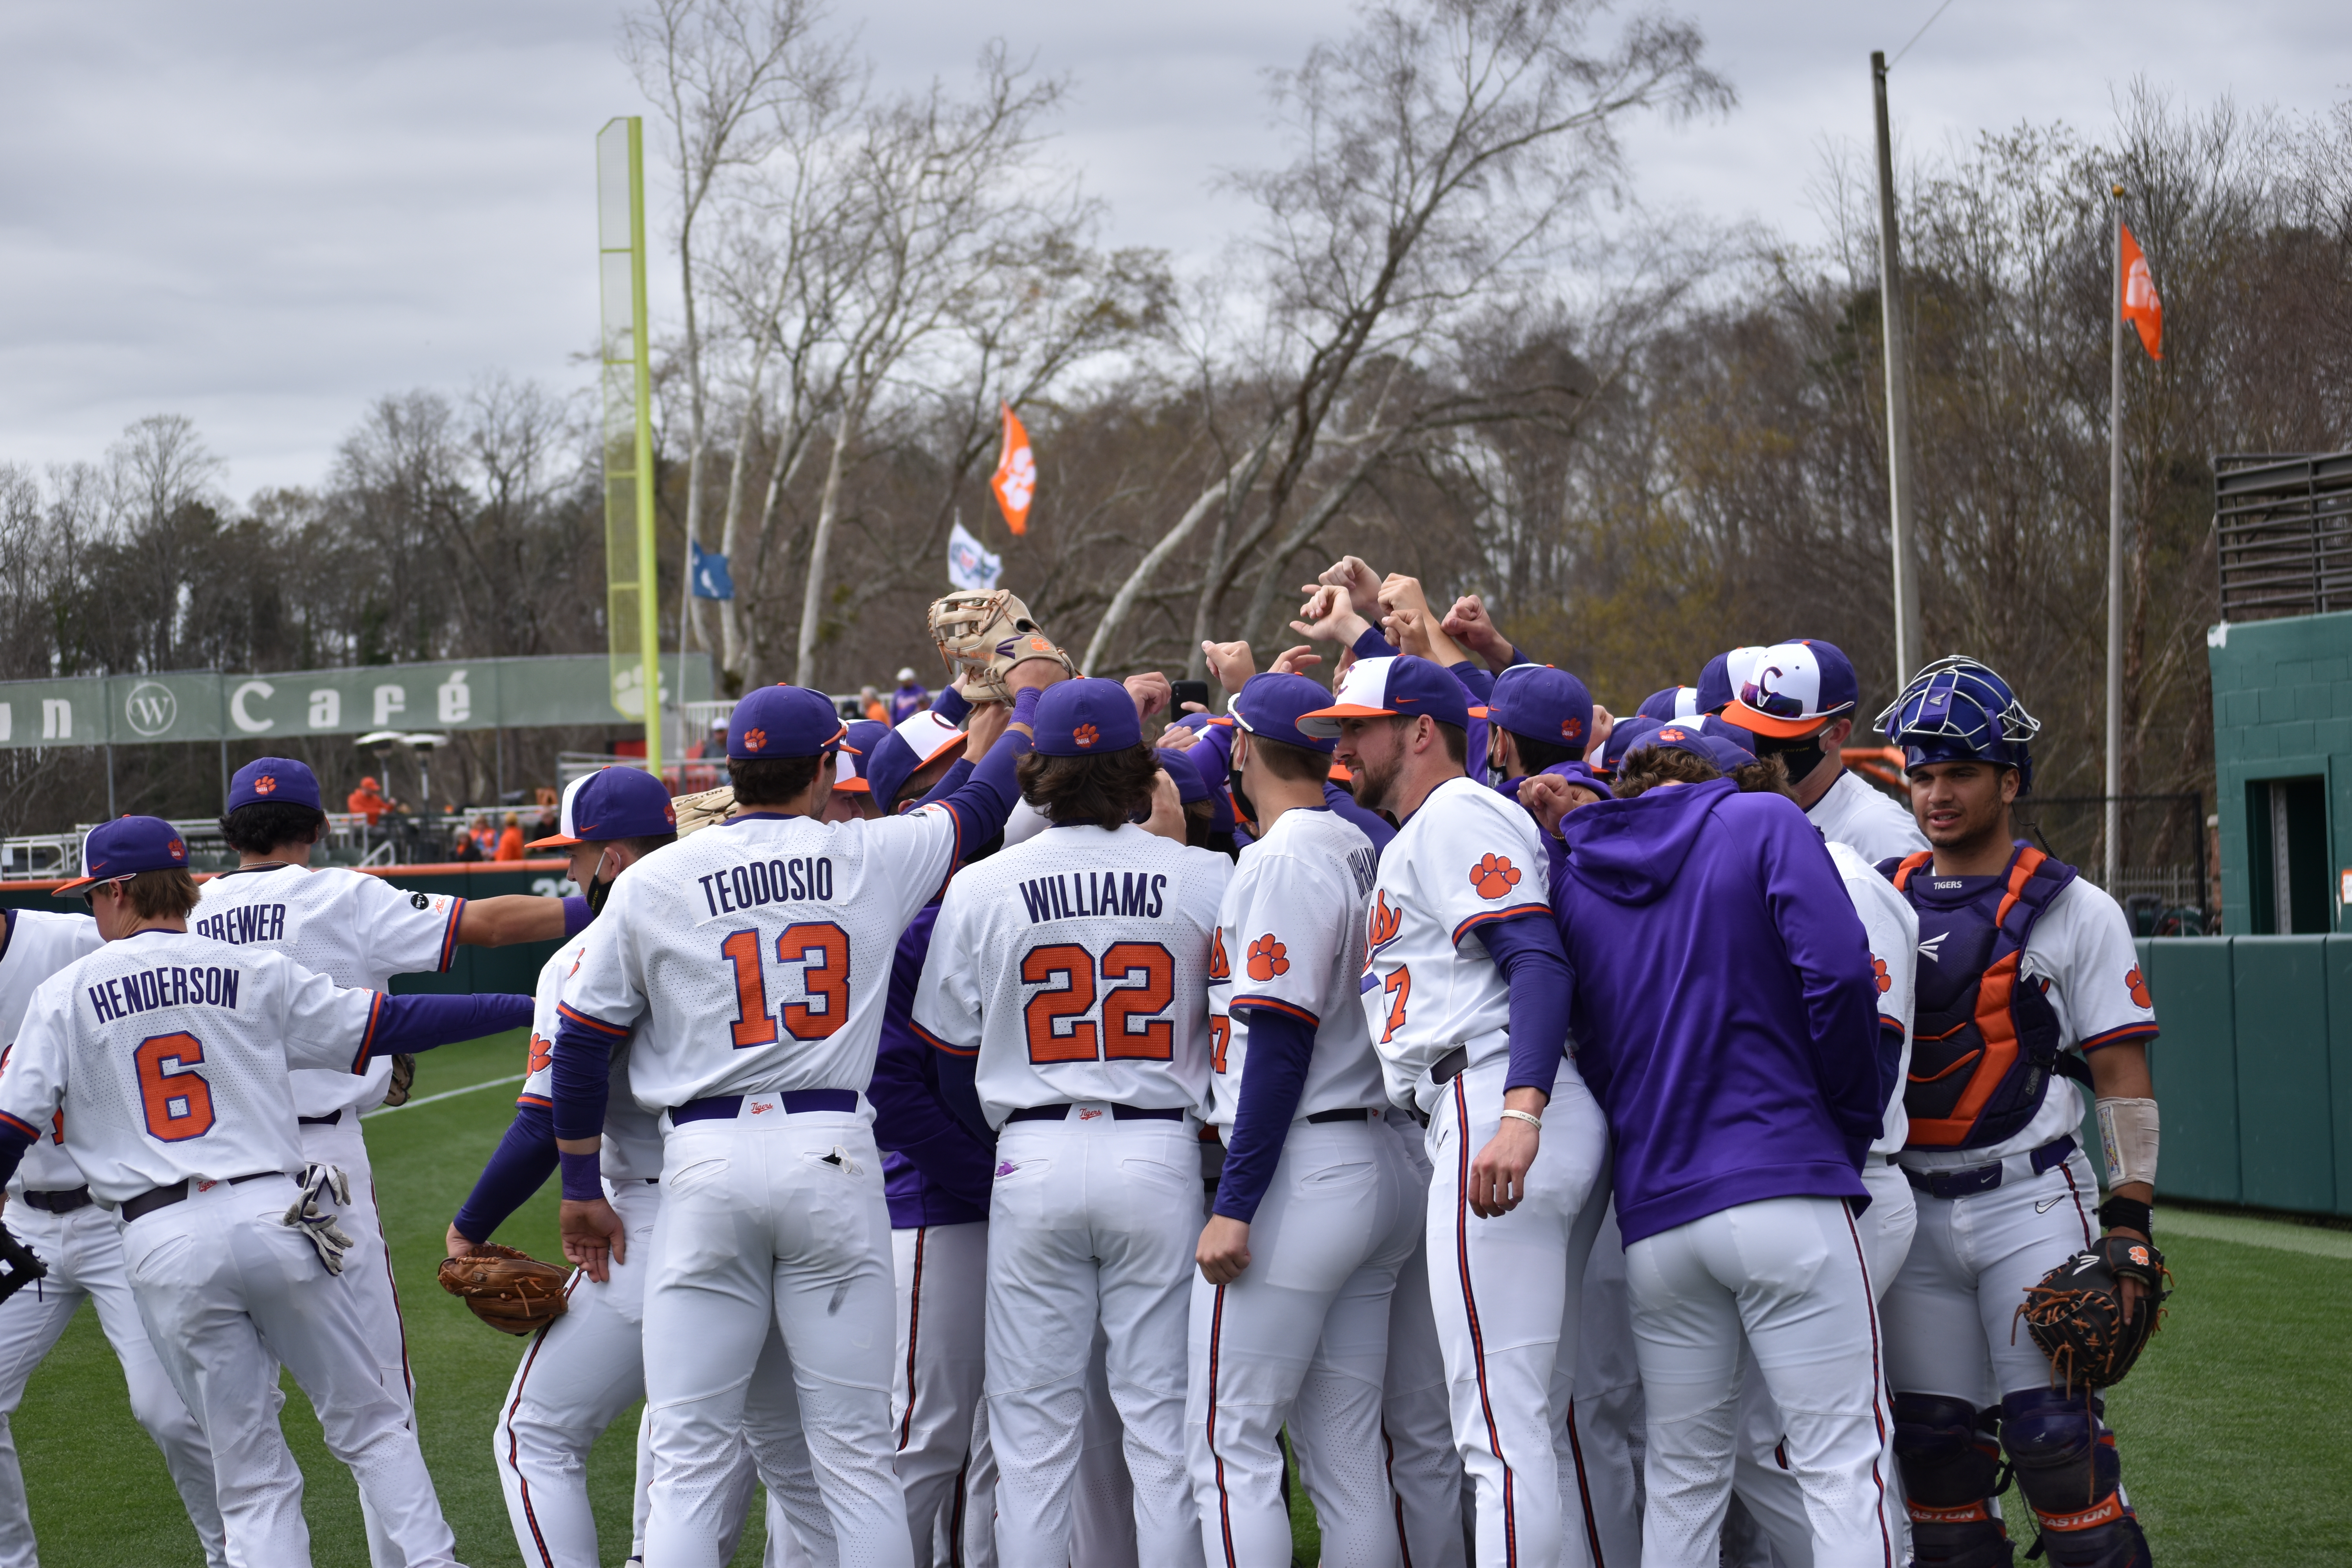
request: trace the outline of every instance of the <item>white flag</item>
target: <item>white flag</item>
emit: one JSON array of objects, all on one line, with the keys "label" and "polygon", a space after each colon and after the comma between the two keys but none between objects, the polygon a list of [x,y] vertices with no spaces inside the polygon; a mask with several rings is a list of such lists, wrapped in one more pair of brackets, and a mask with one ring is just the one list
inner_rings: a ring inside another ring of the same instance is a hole
[{"label": "white flag", "polygon": [[1002,570],[1002,558],[989,552],[958,521],[953,526],[948,547],[948,573],[952,585],[959,590],[982,591],[994,589]]}]

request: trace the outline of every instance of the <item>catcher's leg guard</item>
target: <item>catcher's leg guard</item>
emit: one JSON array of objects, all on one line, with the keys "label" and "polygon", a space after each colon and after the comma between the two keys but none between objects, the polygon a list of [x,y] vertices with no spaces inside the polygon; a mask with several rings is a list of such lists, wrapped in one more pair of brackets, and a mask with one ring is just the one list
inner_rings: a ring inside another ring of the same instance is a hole
[{"label": "catcher's leg guard", "polygon": [[2036,1514],[2042,1533],[2037,1550],[2055,1568],[2147,1568],[2152,1558],[2139,1526],[2123,1503],[2114,1436],[2101,1421],[2102,1405],[2091,1395],[2030,1389],[2003,1396],[2000,1432],[2021,1492]]},{"label": "catcher's leg guard", "polygon": [[1915,1560],[1919,1568],[2012,1568],[2013,1546],[1990,1506],[2000,1468],[1997,1411],[1977,1409],[1970,1402],[1942,1395],[1896,1393],[1894,1397],[1895,1447],[1900,1465],[1906,1509],[1911,1521]]}]

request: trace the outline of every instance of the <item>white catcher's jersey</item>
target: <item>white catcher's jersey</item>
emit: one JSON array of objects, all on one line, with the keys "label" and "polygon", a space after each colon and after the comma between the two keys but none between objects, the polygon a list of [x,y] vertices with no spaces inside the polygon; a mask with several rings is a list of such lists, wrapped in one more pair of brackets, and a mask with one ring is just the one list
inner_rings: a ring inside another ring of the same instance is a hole
[{"label": "white catcher's jersey", "polygon": [[354,1070],[363,1062],[385,999],[379,992],[343,988],[265,947],[236,947],[190,934],[148,930],[106,946],[44,982],[35,993],[0,1084],[0,1121],[37,1136],[62,1106],[71,1125],[69,1152],[95,1197],[110,1207],[150,1189],[194,1178],[216,1181],[258,1172],[299,1170],[302,1161],[289,1069]]},{"label": "white catcher's jersey", "polygon": [[1208,1121],[1229,1129],[1235,1120],[1248,1049],[1248,1016],[1234,1005],[1271,1008],[1301,1019],[1317,1029],[1297,1116],[1384,1105],[1381,1072],[1356,993],[1364,961],[1365,919],[1380,857],[1361,830],[1327,807],[1285,810],[1265,837],[1244,848],[1223,897],[1210,961],[1211,1099]]},{"label": "white catcher's jersey", "polygon": [[1904,1100],[1911,1058],[1918,937],[1918,916],[1906,900],[1854,847],[1834,839],[1827,841],[1829,851],[1866,932],[1873,958],[1882,1029],[1900,1031],[1900,1065],[1883,1116],[1881,1135],[1870,1145],[1873,1155],[1898,1152],[1907,1139],[1908,1123]]},{"label": "white catcher's jersey", "polygon": [[661,848],[622,871],[588,932],[581,965],[562,985],[562,1010],[615,1040],[635,1025],[628,1079],[635,1102],[659,1111],[709,1096],[822,1089],[866,1089],[871,1079],[896,945],[907,924],[947,879],[961,831],[955,815],[936,805],[893,818],[826,824],[812,817],[746,814]]},{"label": "white catcher's jersey", "polygon": [[1829,842],[1847,844],[1870,865],[1929,848],[1910,811],[1852,772],[1839,773],[1828,791],[1806,812],[1809,818]]},{"label": "white catcher's jersey", "polygon": [[[446,971],[454,953],[464,899],[395,889],[382,879],[339,868],[269,867],[227,872],[201,884],[198,906],[189,918],[190,932],[230,944],[270,948],[343,987],[383,991],[395,974]],[[294,1092],[298,1116],[320,1117],[346,1109],[363,1111],[383,1102],[392,1068],[388,1058],[374,1061],[366,1073],[297,1071]]]},{"label": "white catcher's jersey", "polygon": [[[2045,994],[2058,1018],[2060,1048],[2080,1050],[2131,1039],[2153,1039],[2158,1024],[2127,919],[2113,896],[2078,876],[2056,895],[2033,925],[2021,959],[2020,973],[2046,983]],[[1953,1150],[1906,1149],[1899,1163],[1915,1169],[1964,1168],[2029,1152],[2080,1130],[2086,1111],[2086,1089],[2053,1073],[2042,1105],[2032,1121],[2005,1142],[1985,1148]],[[1923,945],[1919,952],[1922,964],[1937,961]]]},{"label": "white catcher's jersey", "polygon": [[[607,1106],[601,1160],[602,1174],[617,1181],[656,1179],[662,1172],[663,1152],[657,1115],[637,1105],[630,1094],[628,1074],[629,1041],[615,1042],[611,1053]],[[518,1105],[552,1106],[552,1044],[560,1026],[560,1005],[564,983],[577,968],[586,949],[585,930],[566,942],[544,963],[535,987],[533,1025],[529,1043],[526,1080],[517,1100]]]},{"label": "white catcher's jersey", "polygon": [[[0,951],[0,1076],[5,1076],[6,1053],[16,1039],[34,992],[54,973],[104,945],[89,916],[45,911],[9,910],[0,912],[6,934],[5,951]],[[13,1195],[26,1191],[63,1191],[84,1185],[84,1179],[63,1146],[64,1119],[60,1111],[26,1152],[6,1189]]]},{"label": "white catcher's jersey", "polygon": [[1437,1096],[1430,1069],[1458,1045],[1470,1046],[1472,1066],[1507,1051],[1509,997],[1507,981],[1476,939],[1479,927],[1533,909],[1549,920],[1548,860],[1533,817],[1515,803],[1465,778],[1449,780],[1429,795],[1381,854],[1368,920],[1367,960],[1360,982],[1361,1007],[1381,1061],[1388,1096],[1395,1104],[1429,1110]]},{"label": "white catcher's jersey", "polygon": [[976,1058],[976,1090],[988,1121],[1000,1128],[1014,1110],[1064,1101],[1093,1100],[1200,1112],[1207,1098],[1210,1052],[1207,978],[1211,945],[1232,864],[1223,856],[1165,840],[1130,824],[1108,832],[1091,826],[1055,827],[962,870],[945,894],[914,1002],[913,1024],[934,1046]]}]

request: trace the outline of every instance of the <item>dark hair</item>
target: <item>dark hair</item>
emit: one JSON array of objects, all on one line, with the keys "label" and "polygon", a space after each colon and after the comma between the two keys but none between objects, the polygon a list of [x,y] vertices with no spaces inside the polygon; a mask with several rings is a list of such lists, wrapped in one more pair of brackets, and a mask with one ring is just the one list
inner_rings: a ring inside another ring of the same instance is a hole
[{"label": "dark hair", "polygon": [[1632,799],[1658,785],[1670,783],[1695,784],[1715,781],[1724,776],[1710,760],[1677,747],[1643,745],[1629,752],[1620,764],[1612,789],[1617,799]]},{"label": "dark hair", "polygon": [[[1442,736],[1448,756],[1458,766],[1466,766],[1467,748],[1465,729],[1439,721],[1434,721]],[[1400,731],[1412,724],[1420,715],[1400,715],[1391,716],[1389,721],[1392,727]]]},{"label": "dark hair", "polygon": [[1111,830],[1150,811],[1160,763],[1150,746],[1139,744],[1101,755],[1070,757],[1050,756],[1029,751],[1019,758],[1016,773],[1023,797],[1057,826],[1092,825]]},{"label": "dark hair", "polygon": [[1289,783],[1320,782],[1328,778],[1332,762],[1328,753],[1252,734],[1249,739],[1252,749],[1274,778]]},{"label": "dark hair", "polygon": [[831,768],[831,758],[827,755],[757,759],[729,759],[729,775],[739,804],[750,807],[780,805],[801,797],[810,789],[821,767]]},{"label": "dark hair", "polygon": [[1583,750],[1575,745],[1530,737],[1516,731],[1504,730],[1511,738],[1520,767],[1528,773],[1539,773],[1559,763],[1581,760]]},{"label": "dark hair", "polygon": [[229,847],[243,853],[265,855],[285,844],[310,844],[326,822],[325,814],[315,808],[291,802],[257,801],[246,804],[218,819],[221,831]]},{"label": "dark hair", "polygon": [[1784,758],[1780,753],[1772,753],[1736,768],[1728,774],[1741,793],[1777,793],[1795,800]]},{"label": "dark hair", "polygon": [[[142,872],[113,881],[130,899],[134,914],[143,920],[169,917],[184,919],[197,905],[199,895],[197,885],[188,870],[173,868]],[[85,890],[94,895],[102,883]]]}]

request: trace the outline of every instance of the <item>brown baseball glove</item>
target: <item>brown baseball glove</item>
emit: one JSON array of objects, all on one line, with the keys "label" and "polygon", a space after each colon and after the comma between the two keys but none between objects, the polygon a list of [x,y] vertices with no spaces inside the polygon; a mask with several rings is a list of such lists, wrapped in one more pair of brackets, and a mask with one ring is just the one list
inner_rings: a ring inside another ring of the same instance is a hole
[{"label": "brown baseball glove", "polygon": [[950,671],[962,679],[964,695],[972,702],[1013,700],[1004,678],[1015,665],[1035,658],[1054,660],[1073,676],[1078,672],[1070,656],[1045,636],[1024,603],[1007,590],[954,592],[933,602],[927,615],[930,635]]},{"label": "brown baseball glove", "polygon": [[393,1065],[383,1103],[386,1108],[395,1108],[406,1103],[410,1098],[416,1071],[416,1058],[413,1054],[398,1053],[392,1058]]},{"label": "brown baseball glove", "polygon": [[550,1324],[567,1310],[565,1289],[572,1271],[536,1260],[520,1251],[497,1244],[485,1244],[465,1258],[444,1258],[437,1271],[442,1288],[463,1300],[475,1315],[492,1327],[517,1336],[527,1336]]},{"label": "brown baseball glove", "polygon": [[681,838],[701,828],[722,822],[736,814],[736,802],[731,784],[725,784],[695,794],[677,796],[673,803],[677,819],[677,835]]},{"label": "brown baseball glove", "polygon": [[[2065,1260],[2026,1291],[2026,1300],[2017,1310],[2034,1341],[2052,1360],[2053,1374],[2070,1389],[2107,1387],[2123,1380],[2159,1325],[2169,1277],[2161,1253],[2151,1244],[2112,1233]],[[2129,1277],[2146,1287],[2134,1312],[2127,1316],[2122,1307],[2120,1281]]]}]

